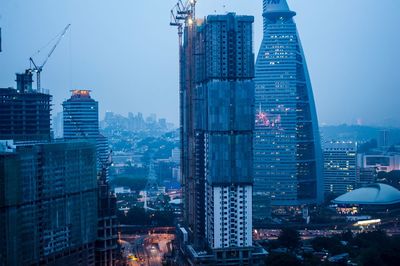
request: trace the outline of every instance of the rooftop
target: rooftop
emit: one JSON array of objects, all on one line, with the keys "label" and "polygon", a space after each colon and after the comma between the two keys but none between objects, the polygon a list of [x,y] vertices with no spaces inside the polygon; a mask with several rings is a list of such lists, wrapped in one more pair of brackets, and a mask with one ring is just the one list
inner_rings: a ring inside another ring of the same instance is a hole
[{"label": "rooftop", "polygon": [[263,7],[264,12],[264,16],[270,17],[283,16],[287,16],[292,17],[296,15],[296,13],[290,10],[286,0],[264,0]]},{"label": "rooftop", "polygon": [[340,196],[331,202],[338,204],[344,204],[348,205],[352,204],[369,205],[387,205],[400,203],[400,191],[393,187],[385,184],[377,183],[369,186],[357,189]]}]

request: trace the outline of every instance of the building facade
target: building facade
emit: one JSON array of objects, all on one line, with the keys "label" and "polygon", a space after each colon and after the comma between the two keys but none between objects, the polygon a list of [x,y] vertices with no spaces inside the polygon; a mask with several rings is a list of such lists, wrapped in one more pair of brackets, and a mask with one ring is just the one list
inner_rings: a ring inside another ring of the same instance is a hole
[{"label": "building facade", "polygon": [[95,242],[97,238],[97,186],[95,146],[86,142],[77,141],[73,142],[42,143],[31,145],[19,145],[0,152],[0,265],[95,265]]},{"label": "building facade", "polygon": [[356,189],[358,181],[357,160],[357,145],[353,142],[342,142],[332,141],[324,143],[323,147],[324,153],[324,177],[325,195],[331,195],[338,196]]},{"label": "building facade", "polygon": [[367,154],[363,153],[358,154],[358,167],[361,168],[374,168],[379,172],[383,171],[384,172],[389,172],[397,170],[400,170],[400,154],[396,152],[372,152]]},{"label": "building facade", "polygon": [[96,242],[96,265],[101,266],[113,266],[116,258],[117,242],[117,231],[116,202],[115,195],[110,192],[108,181],[108,170],[111,163],[111,156],[108,144],[108,139],[99,133],[99,125],[98,102],[91,98],[90,90],[72,90],[71,98],[63,102],[63,119],[64,139],[69,140],[79,139],[91,142],[96,146],[97,174],[98,176],[98,225],[97,229],[98,233],[98,238]]},{"label": "building facade", "polygon": [[275,1],[263,0],[264,35],[257,59],[255,74],[255,106],[256,110],[254,140],[254,215],[256,219],[261,221],[269,216],[268,206],[299,206],[323,202],[323,169],[322,154],[317,117],[311,84],[303,51],[294,18],[296,13],[290,10],[286,0]]},{"label": "building facade", "polygon": [[254,18],[250,16],[238,16],[232,12],[225,15],[210,15],[203,21],[190,22],[186,24],[183,46],[183,57],[181,61],[181,112],[182,170],[184,205],[183,225],[180,229],[185,252],[184,256],[188,265],[258,265],[263,258],[264,250],[254,248],[252,240],[252,188],[253,184],[252,135],[254,123],[254,59],[252,37],[252,26]]},{"label": "building facade", "polygon": [[27,71],[22,74],[17,74],[17,89],[9,88],[0,88],[0,139],[13,139],[16,141],[35,141],[50,140],[51,135],[50,130],[51,120],[50,116],[51,108],[51,95],[38,92],[32,89],[32,73]]},{"label": "building facade", "polygon": [[252,190],[253,180],[252,157],[252,143],[254,87],[254,57],[252,43],[252,24],[255,18],[248,16],[236,16],[233,12],[226,15],[209,16],[198,29],[195,53],[201,55],[196,57],[197,72],[196,77],[195,98],[198,104],[195,112],[197,124],[195,128],[198,135],[202,138],[203,144],[201,148],[204,152],[205,198],[205,234],[208,245],[214,249],[245,247],[252,247]]},{"label": "building facade", "polygon": [[98,102],[91,98],[90,91],[88,90],[72,90],[71,98],[63,102],[63,127],[64,131],[63,133],[65,139],[81,139],[85,138],[96,139],[99,134],[99,123],[98,106]]}]

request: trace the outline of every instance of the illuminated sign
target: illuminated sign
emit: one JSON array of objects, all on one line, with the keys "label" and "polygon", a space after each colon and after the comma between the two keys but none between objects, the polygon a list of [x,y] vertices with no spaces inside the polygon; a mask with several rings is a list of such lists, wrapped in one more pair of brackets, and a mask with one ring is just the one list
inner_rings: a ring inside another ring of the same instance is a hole
[{"label": "illuminated sign", "polygon": [[71,91],[73,95],[79,95],[86,96],[90,94],[90,90],[73,90]]},{"label": "illuminated sign", "polygon": [[270,114],[266,114],[265,112],[259,112],[256,116],[256,124],[258,125],[262,125],[266,127],[272,127],[270,128],[278,127],[280,127],[279,126],[281,122],[281,117],[280,115],[274,116]]},{"label": "illuminated sign", "polygon": [[272,128],[282,129],[281,127],[282,119],[282,115],[287,115],[288,113],[293,111],[293,108],[288,108],[283,105],[278,105],[274,108],[269,109],[268,112],[269,113],[262,111],[261,105],[260,105],[258,113],[256,115],[256,119],[255,121],[256,125]]}]

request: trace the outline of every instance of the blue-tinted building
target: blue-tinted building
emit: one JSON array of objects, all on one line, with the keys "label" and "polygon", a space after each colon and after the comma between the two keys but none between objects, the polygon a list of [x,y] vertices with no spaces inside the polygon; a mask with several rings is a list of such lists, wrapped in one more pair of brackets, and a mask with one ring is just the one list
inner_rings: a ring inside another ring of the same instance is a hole
[{"label": "blue-tinted building", "polygon": [[324,164],[324,187],[325,195],[333,195],[338,196],[356,189],[358,180],[357,157],[357,144],[353,142],[330,141],[323,144]]},{"label": "blue-tinted building", "polygon": [[204,153],[205,201],[205,219],[206,239],[209,246],[214,249],[244,247],[252,247],[252,188],[253,180],[252,157],[252,136],[254,108],[254,57],[252,43],[252,25],[254,18],[250,16],[236,16],[233,12],[226,15],[210,15],[198,29],[195,53],[197,69],[195,93],[195,129],[202,136]]},{"label": "blue-tinted building", "polygon": [[32,72],[28,70],[24,73],[16,74],[17,89],[9,88],[0,88],[0,139],[12,139],[16,141],[49,141],[51,137],[51,133],[50,129],[51,125],[51,119],[50,115],[51,109],[51,102],[52,96],[46,93],[42,93],[37,91],[32,88]]},{"label": "blue-tinted building", "polygon": [[110,151],[108,145],[108,139],[99,133],[99,125],[98,102],[91,97],[89,90],[72,90],[72,96],[67,100],[63,102],[63,113],[64,139],[69,140],[84,140],[93,143],[96,147],[97,170],[98,182],[98,224],[97,228],[98,238],[96,242],[96,265],[101,266],[113,265],[116,259],[117,237],[116,197],[110,192],[108,180],[108,168],[111,162]]},{"label": "blue-tinted building", "polygon": [[318,123],[311,83],[302,46],[294,19],[296,13],[290,10],[286,0],[263,0],[264,36],[257,59],[255,75],[255,96],[256,118],[254,140],[254,169],[255,173],[254,192],[254,206],[255,218],[262,219],[268,216],[269,206],[298,206],[323,202],[323,176],[322,169],[323,165]]},{"label": "blue-tinted building", "polygon": [[0,145],[0,265],[95,265],[95,244],[97,236],[98,213],[97,209],[98,199],[98,191],[96,167],[95,145],[82,141],[76,141],[12,145],[12,141],[1,141],[4,145]]},{"label": "blue-tinted building", "polygon": [[82,139],[87,138],[96,139],[99,134],[99,125],[98,106],[98,102],[91,98],[90,91],[88,90],[72,90],[71,98],[63,102],[63,117],[64,139]]},{"label": "blue-tinted building", "polygon": [[250,16],[237,16],[234,12],[223,15],[211,15],[203,20],[190,20],[186,23],[183,47],[181,95],[182,141],[182,172],[184,199],[184,214],[183,225],[180,229],[182,236],[184,255],[189,265],[261,265],[265,250],[253,247],[252,236],[252,211],[253,157],[252,146],[254,122],[254,59],[252,37],[252,26],[254,18]]}]

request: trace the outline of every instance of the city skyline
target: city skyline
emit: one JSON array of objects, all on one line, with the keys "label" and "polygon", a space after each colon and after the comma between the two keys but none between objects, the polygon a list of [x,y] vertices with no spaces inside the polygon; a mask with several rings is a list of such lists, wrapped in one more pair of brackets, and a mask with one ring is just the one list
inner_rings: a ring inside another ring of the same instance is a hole
[{"label": "city skyline", "polygon": [[[67,34],[43,71],[42,85],[54,95],[54,114],[61,109],[61,102],[68,98],[69,89],[92,89],[95,97],[101,102],[100,110],[101,118],[106,110],[124,114],[130,111],[157,114],[177,124],[178,114],[178,88],[177,44],[173,29],[169,27],[169,10],[176,1],[160,1],[157,8],[150,2],[119,1],[118,5],[102,3],[70,1],[63,3],[40,0],[42,8],[37,11],[36,4],[5,0],[0,9],[0,23],[3,33],[3,51],[0,57],[0,81],[3,87],[12,86],[15,71],[21,73],[29,66],[28,58],[64,28],[66,24],[72,23],[71,31]],[[396,112],[396,84],[399,79],[396,74],[396,62],[400,57],[400,52],[397,48],[400,44],[400,39],[393,33],[400,22],[400,18],[394,15],[400,3],[392,0],[386,0],[383,5],[377,5],[375,1],[336,1],[293,1],[287,1],[299,14],[296,19],[306,54],[313,85],[320,124],[357,123],[396,126],[400,125],[399,119],[391,115]],[[203,17],[208,14],[232,11],[255,16],[255,50],[258,50],[262,35],[261,1],[238,2],[203,0],[198,2],[197,17]],[[369,19],[373,16],[385,16],[385,24],[373,22]],[[34,23],[26,23],[37,16],[41,16],[40,31]],[[88,21],[85,11],[90,9],[96,11]],[[143,31],[143,24],[154,25],[151,31]],[[37,59],[40,63],[49,48]],[[317,22],[324,20],[324,28]],[[19,41],[25,38],[30,40],[26,43]],[[118,52],[127,56],[113,56]],[[145,65],[145,59],[153,63]],[[157,72],[158,79],[151,78]],[[159,50],[161,40],[164,48]],[[349,18],[339,20],[338,16]],[[371,111],[373,105],[379,107]],[[50,10],[62,10],[57,13]],[[119,14],[118,19],[112,14]],[[119,97],[124,94],[128,97]]]}]

